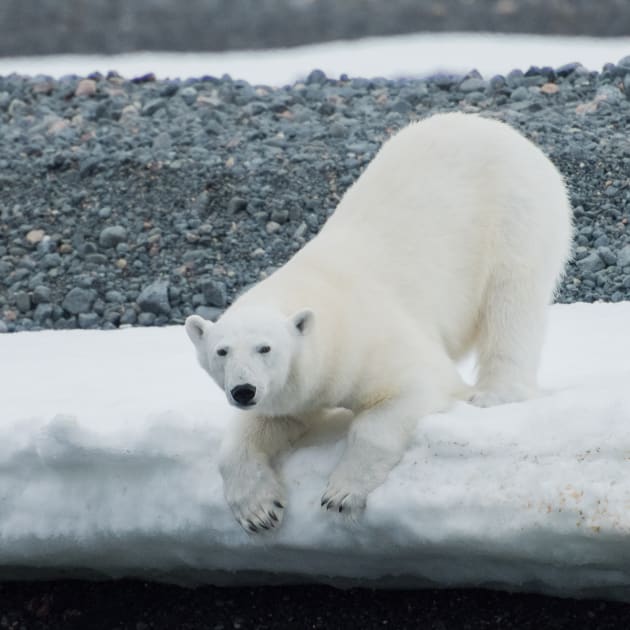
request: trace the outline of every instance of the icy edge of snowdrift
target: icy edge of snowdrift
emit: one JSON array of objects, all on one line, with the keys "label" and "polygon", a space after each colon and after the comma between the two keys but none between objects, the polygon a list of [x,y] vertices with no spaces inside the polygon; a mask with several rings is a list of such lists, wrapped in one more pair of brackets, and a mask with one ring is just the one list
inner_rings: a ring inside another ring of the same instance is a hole
[{"label": "icy edge of snowdrift", "polygon": [[182,328],[24,333],[0,337],[0,381],[4,387],[0,404],[0,568],[3,577],[71,569],[86,575],[141,576],[180,582],[246,583],[319,580],[342,585],[481,585],[580,596],[595,595],[630,601],[630,337],[630,304],[554,306],[540,379],[548,391],[536,401],[481,410],[460,403],[449,413],[427,417],[419,423],[413,445],[384,485],[371,494],[365,516],[356,526],[319,508],[320,493],[343,448],[343,434],[313,436],[279,464],[290,493],[283,527],[273,535],[250,537],[239,529],[225,505],[215,459],[224,424],[229,421],[230,409],[199,368]]}]

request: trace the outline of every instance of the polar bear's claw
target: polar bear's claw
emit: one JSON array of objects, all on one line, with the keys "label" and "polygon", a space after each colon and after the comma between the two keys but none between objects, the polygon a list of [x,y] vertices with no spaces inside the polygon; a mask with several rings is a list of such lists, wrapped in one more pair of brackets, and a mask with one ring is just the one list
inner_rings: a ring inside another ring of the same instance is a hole
[{"label": "polar bear's claw", "polygon": [[[260,506],[255,512],[244,515],[242,509],[239,512],[239,508],[233,508],[235,513],[236,519],[243,529],[249,533],[258,533],[262,531],[270,531],[278,527],[282,519],[282,514],[277,507],[273,509]],[[275,505],[275,500],[272,505]]]},{"label": "polar bear's claw", "polygon": [[365,511],[367,495],[360,492],[349,492],[341,490],[335,490],[331,488],[326,491],[321,502],[322,509],[326,511],[332,511],[344,514],[353,518]]}]

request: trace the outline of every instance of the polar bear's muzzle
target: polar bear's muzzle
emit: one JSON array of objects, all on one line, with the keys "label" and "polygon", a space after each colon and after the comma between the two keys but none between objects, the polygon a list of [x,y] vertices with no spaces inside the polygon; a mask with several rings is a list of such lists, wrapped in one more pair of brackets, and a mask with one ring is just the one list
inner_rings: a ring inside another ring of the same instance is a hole
[{"label": "polar bear's muzzle", "polygon": [[248,383],[242,384],[233,387],[230,391],[230,395],[235,404],[240,407],[249,407],[255,404],[256,387]]}]

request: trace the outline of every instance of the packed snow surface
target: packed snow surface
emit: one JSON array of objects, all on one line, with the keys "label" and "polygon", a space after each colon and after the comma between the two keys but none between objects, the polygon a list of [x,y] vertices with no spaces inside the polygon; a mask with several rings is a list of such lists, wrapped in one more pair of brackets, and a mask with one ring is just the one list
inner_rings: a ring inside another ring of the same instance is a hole
[{"label": "packed snow surface", "polygon": [[199,77],[205,75],[221,76],[226,73],[254,84],[283,85],[302,79],[314,68],[321,69],[334,79],[344,72],[352,77],[421,77],[438,73],[464,74],[475,69],[488,78],[495,74],[505,74],[516,68],[526,70],[532,65],[557,67],[576,60],[591,70],[599,70],[607,62],[615,63],[630,52],[630,37],[606,38],[494,34],[486,33],[419,33],[408,35],[368,38],[351,41],[340,41],[285,49],[206,53],[133,53],[109,56],[97,55],[62,55],[13,58],[0,58],[0,75],[15,73],[34,75],[42,74],[57,77],[70,74],[84,75],[97,71],[104,73],[112,69],[129,78],[153,72],[158,79]]},{"label": "packed snow surface", "polygon": [[57,573],[70,570],[82,575],[142,576],[171,581],[227,583],[322,580],[338,584],[391,585],[480,585],[574,595],[591,595],[630,600],[630,302],[614,304],[554,305],[540,374],[545,393],[539,399],[484,410],[460,403],[451,412],[420,418],[412,447],[382,486],[370,496],[365,516],[355,525],[320,508],[319,501],[327,479],[343,449],[343,432],[328,431],[312,437],[279,464],[289,490],[285,520],[278,533],[250,536],[236,524],[224,500],[217,465],[217,446],[232,413],[222,394],[198,366],[183,327],[141,328],[113,331],[47,331],[0,335],[0,577]]}]

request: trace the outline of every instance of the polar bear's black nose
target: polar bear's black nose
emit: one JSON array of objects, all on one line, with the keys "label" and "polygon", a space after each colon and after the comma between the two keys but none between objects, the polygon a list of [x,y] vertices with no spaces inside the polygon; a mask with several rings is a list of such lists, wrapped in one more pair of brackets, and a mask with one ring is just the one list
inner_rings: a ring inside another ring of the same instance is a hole
[{"label": "polar bear's black nose", "polygon": [[238,404],[242,405],[246,405],[250,404],[254,397],[256,392],[255,386],[248,384],[244,384],[234,387],[230,392],[233,398]]}]

